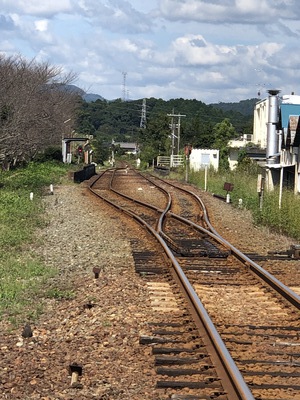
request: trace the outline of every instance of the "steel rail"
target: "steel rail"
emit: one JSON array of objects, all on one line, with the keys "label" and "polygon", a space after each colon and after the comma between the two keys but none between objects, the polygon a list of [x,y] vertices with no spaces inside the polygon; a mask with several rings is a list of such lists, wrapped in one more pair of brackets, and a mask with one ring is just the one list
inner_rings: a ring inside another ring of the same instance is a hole
[{"label": "steel rail", "polygon": [[254,273],[262,280],[283,296],[287,300],[299,310],[300,308],[300,296],[259,265],[252,260],[221,236],[214,228],[210,222],[206,207],[201,198],[194,193],[171,183],[165,181],[159,178],[157,178],[166,184],[186,193],[193,196],[200,205],[203,212],[203,218],[208,228],[207,229],[185,218],[173,213],[170,211],[172,200],[170,194],[163,188],[158,185],[151,179],[136,171],[135,172],[153,184],[168,196],[168,202],[164,210],[147,203],[142,202],[113,189],[112,184],[115,172],[119,169],[115,169],[113,172],[110,183],[110,189],[117,194],[134,202],[152,209],[160,213],[160,215],[157,226],[157,230],[160,235],[164,235],[162,227],[163,221],[166,217],[168,212],[170,216],[171,216],[190,226],[206,234],[220,243],[230,250],[232,255],[233,255],[238,259],[250,270]]},{"label": "steel rail", "polygon": [[[95,180],[90,188],[89,188],[92,193],[114,207],[124,212],[136,220],[152,234],[160,244],[171,262],[177,275],[181,285],[194,308],[196,314],[208,337],[213,350],[215,352],[215,356],[212,355],[216,364],[222,369],[221,375],[228,377],[222,384],[232,400],[255,400],[243,377],[231,356],[223,341],[210,318],[206,310],[192,286],[185,275],[181,267],[167,244],[158,232],[154,229],[145,221],[135,213],[125,209],[96,192],[92,187],[96,182],[98,180]],[[167,207],[169,210],[169,203]],[[220,360],[221,364],[217,361]],[[113,177],[111,181],[112,184]]]},{"label": "steel rail", "polygon": [[[112,176],[110,184],[110,188],[113,192],[138,204],[140,204],[147,207],[159,212],[160,213],[164,212],[165,210],[159,208],[148,203],[143,202],[139,200],[133,198],[127,195],[126,195],[119,191],[113,188],[112,185],[113,177],[115,176]],[[170,194],[163,188],[150,181],[152,183],[161,191],[165,194],[168,199],[168,204],[167,202],[166,210],[169,210],[171,205],[172,200]],[[144,176],[138,173],[140,175],[144,178],[146,178]],[[146,179],[149,181],[147,178]]]},{"label": "steel rail", "polygon": [[203,218],[209,229],[205,229],[205,228],[186,219],[176,214],[170,213],[173,217],[178,219],[187,224],[191,225],[196,229],[200,230],[213,238],[218,241],[226,247],[231,250],[232,255],[233,255],[238,259],[250,270],[254,273],[262,280],[272,287],[275,291],[279,293],[299,310],[300,308],[300,296],[259,265],[252,260],[247,256],[226,240],[216,231],[212,225],[209,220],[208,213],[205,205],[201,199],[196,194],[178,186],[158,178],[160,180],[165,183],[191,195],[198,201],[202,209],[203,213]]}]

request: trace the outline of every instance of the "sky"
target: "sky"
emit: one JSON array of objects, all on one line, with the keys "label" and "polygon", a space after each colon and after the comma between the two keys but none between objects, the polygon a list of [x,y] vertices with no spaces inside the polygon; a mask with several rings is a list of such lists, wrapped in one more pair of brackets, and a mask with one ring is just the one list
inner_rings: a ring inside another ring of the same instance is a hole
[{"label": "sky", "polygon": [[299,0],[63,0],[0,0],[0,54],[7,57],[17,55],[41,63],[45,62],[60,68],[63,74],[73,73],[76,77],[73,83],[88,93],[98,94],[109,100],[117,99],[132,100],[152,97],[166,100],[179,98],[199,100],[207,104],[222,102],[235,102],[256,97],[266,98],[268,89],[278,89],[283,94],[300,94],[300,13]]}]

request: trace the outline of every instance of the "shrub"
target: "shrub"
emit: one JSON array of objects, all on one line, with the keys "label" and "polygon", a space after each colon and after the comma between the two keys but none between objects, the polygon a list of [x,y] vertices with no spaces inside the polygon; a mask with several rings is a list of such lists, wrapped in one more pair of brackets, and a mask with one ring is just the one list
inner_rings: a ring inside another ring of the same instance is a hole
[{"label": "shrub", "polygon": [[54,146],[48,146],[43,152],[38,154],[35,158],[35,161],[38,162],[43,162],[50,161],[54,160],[62,162],[62,151],[60,147]]}]

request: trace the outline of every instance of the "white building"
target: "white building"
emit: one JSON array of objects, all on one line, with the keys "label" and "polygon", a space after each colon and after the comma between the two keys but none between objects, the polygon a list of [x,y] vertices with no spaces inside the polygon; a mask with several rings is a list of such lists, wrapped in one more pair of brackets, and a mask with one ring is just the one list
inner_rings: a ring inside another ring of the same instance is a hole
[{"label": "white building", "polygon": [[269,101],[269,97],[256,103],[254,110],[254,116],[253,129],[252,142],[258,146],[263,149],[267,149],[267,129],[268,117]]},{"label": "white building", "polygon": [[195,170],[193,171],[198,171],[202,169],[205,169],[205,167],[212,167],[216,170],[218,170],[219,164],[219,150],[209,149],[192,149],[190,156],[190,169]]},{"label": "white building", "polygon": [[[189,156],[189,166],[191,170],[198,171],[204,169],[207,167],[213,167],[217,172],[219,165],[219,150],[209,149],[191,149]],[[158,167],[171,167],[169,168],[183,166],[185,161],[186,156],[180,155],[174,155],[172,156],[158,156],[156,163]]]}]

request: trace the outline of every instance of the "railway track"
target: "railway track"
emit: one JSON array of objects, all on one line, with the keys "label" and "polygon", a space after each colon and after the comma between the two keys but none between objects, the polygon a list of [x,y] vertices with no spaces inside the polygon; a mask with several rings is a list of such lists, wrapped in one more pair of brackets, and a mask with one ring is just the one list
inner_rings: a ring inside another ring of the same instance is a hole
[{"label": "railway track", "polygon": [[157,312],[155,321],[149,321],[148,331],[141,335],[140,343],[151,347],[157,374],[157,390],[162,390],[166,398],[183,399],[295,399],[299,397],[300,336],[299,317],[300,299],[294,289],[281,283],[280,267],[277,267],[277,278],[226,241],[211,226],[204,204],[195,194],[157,178],[142,175],[131,169],[106,170],[92,181],[90,190],[96,195],[140,223],[145,227],[145,236],[132,240],[132,249],[136,270],[145,282],[153,308]]}]

